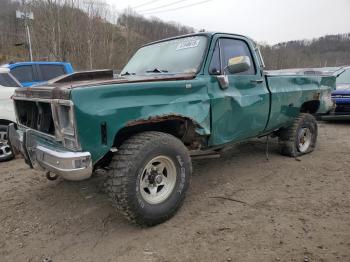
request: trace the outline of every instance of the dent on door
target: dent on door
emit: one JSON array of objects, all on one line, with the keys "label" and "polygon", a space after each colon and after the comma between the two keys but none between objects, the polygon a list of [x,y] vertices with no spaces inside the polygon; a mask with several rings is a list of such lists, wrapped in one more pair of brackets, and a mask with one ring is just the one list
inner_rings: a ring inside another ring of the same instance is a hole
[{"label": "dent on door", "polygon": [[269,99],[268,94],[263,86],[257,86],[256,84],[248,82],[246,77],[236,77],[236,79],[230,79],[230,81],[235,81],[237,85],[241,85],[242,88],[236,88],[230,84],[230,88],[223,90],[216,86],[216,97],[212,99],[212,133],[211,144],[221,144],[236,141],[255,136],[264,130],[267,122],[268,116]]},{"label": "dent on door", "polygon": [[[215,44],[209,71],[213,74],[220,72],[220,76],[212,75],[210,90],[211,98],[212,135],[209,142],[214,145],[218,145],[231,142],[234,142],[258,135],[263,132],[267,123],[269,112],[269,93],[264,82],[257,60],[253,52],[251,52],[252,48],[245,39],[221,37],[219,37]],[[210,70],[217,69],[218,66],[221,70]]]}]

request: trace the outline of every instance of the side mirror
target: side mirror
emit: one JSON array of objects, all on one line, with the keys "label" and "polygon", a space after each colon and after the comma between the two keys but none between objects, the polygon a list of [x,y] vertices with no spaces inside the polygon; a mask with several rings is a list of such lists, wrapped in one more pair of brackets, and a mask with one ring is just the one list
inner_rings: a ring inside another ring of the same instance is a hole
[{"label": "side mirror", "polygon": [[251,65],[250,58],[247,56],[237,56],[239,57],[234,57],[229,59],[228,64],[225,68],[225,71],[227,71],[231,74],[235,74],[244,72],[250,69]]}]

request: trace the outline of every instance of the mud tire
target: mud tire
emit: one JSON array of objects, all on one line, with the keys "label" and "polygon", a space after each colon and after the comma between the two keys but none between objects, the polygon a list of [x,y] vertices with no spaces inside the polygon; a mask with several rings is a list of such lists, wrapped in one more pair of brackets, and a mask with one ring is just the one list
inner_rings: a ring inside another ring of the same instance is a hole
[{"label": "mud tire", "polygon": [[[107,172],[108,177],[105,183],[106,191],[117,210],[124,214],[127,219],[137,224],[145,226],[153,226],[161,223],[167,220],[173,216],[181,206],[184,200],[186,192],[189,186],[192,169],[191,159],[187,149],[181,141],[173,136],[165,133],[152,131],[137,134],[125,141],[113,156]],[[143,172],[145,167],[149,161],[158,156],[165,156],[172,160],[176,168],[176,182],[174,182],[174,188],[169,195],[163,202],[156,204],[151,204],[145,200],[140,191],[140,178],[142,179]]]},{"label": "mud tire", "polygon": [[[302,113],[295,119],[293,123],[290,127],[281,129],[279,132],[279,146],[281,154],[286,156],[295,157],[303,155],[312,152],[315,148],[317,140],[318,130],[316,119],[310,114],[306,113]],[[302,147],[300,135],[304,130],[308,130],[310,136],[310,141],[306,147]]]}]

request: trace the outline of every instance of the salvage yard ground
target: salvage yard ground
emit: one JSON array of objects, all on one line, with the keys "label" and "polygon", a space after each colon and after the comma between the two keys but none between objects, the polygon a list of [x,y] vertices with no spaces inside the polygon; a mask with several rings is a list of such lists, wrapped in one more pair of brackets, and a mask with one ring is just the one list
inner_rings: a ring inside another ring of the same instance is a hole
[{"label": "salvage yard ground", "polygon": [[90,180],[77,183],[60,180],[49,182],[42,174],[28,169],[21,159],[0,164],[0,261],[54,261],[249,261],[350,261],[350,122],[334,123],[319,122],[319,144],[314,153],[295,159],[278,155],[276,138],[271,141],[269,162],[265,158],[265,139],[253,140],[230,149],[221,159],[198,160],[194,162],[194,172],[188,194],[183,207],[174,218],[167,222],[152,228],[139,228],[129,223],[120,215],[116,214],[99,186],[102,179],[101,174]]}]

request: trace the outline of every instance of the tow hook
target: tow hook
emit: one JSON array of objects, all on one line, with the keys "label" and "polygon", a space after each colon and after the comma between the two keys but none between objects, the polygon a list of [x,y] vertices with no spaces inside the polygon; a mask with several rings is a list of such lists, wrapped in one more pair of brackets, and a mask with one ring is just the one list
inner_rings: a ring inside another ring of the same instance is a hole
[{"label": "tow hook", "polygon": [[57,179],[58,177],[58,175],[56,174],[50,173],[52,172],[47,172],[46,174],[46,178],[51,181],[53,181]]}]

